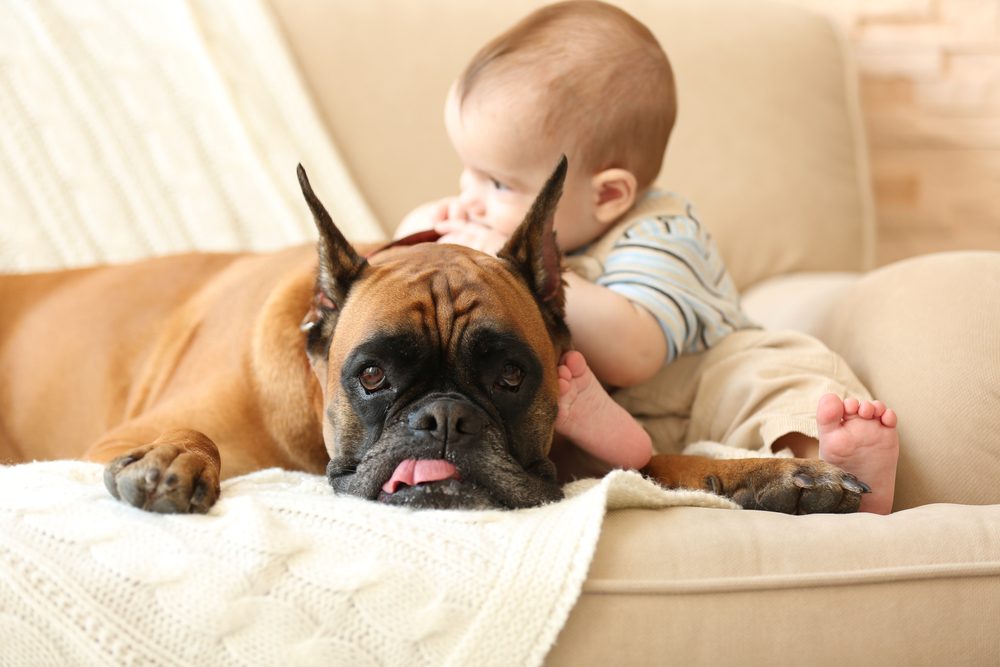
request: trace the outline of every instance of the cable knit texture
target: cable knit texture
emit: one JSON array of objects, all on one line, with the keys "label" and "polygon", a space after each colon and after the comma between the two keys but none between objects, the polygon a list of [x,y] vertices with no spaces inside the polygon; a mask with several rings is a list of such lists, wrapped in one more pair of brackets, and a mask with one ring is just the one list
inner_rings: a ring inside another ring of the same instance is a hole
[{"label": "cable knit texture", "polygon": [[101,483],[102,466],[61,460],[0,468],[0,660],[3,664],[254,665],[536,665],[542,662],[578,596],[592,557],[606,508],[675,506],[735,507],[726,499],[696,491],[666,491],[633,472],[614,471],[602,480],[588,480],[568,485],[566,501],[521,511],[414,511],[333,494],[322,477],[271,469],[224,482],[222,498],[208,515],[154,515],[112,500]]}]

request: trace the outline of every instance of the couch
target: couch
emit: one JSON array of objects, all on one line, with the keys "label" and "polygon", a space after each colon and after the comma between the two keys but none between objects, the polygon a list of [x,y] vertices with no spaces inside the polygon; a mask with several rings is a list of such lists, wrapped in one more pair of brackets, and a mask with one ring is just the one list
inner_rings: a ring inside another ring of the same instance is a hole
[{"label": "couch", "polygon": [[[901,449],[894,514],[794,517],[698,508],[620,511],[608,517],[581,596],[548,659],[553,664],[730,664],[765,664],[784,659],[855,664],[987,664],[1000,657],[1000,490],[1000,338],[995,334],[1000,308],[1000,253],[982,252],[939,254],[874,268],[874,213],[856,79],[843,39],[821,16],[784,4],[719,0],[641,1],[619,3],[654,30],[672,61],[678,85],[679,117],[659,182],[691,198],[717,241],[754,317],[768,326],[807,329],[843,356],[874,393],[899,412]],[[441,125],[443,93],[478,45],[536,5],[532,2],[377,4],[271,0],[280,22],[335,141],[379,219],[390,225],[416,203],[453,192],[459,169]]]},{"label": "couch", "polygon": [[[674,64],[679,92],[680,115],[659,182],[693,200],[725,255],[751,315],[765,326],[806,330],[840,353],[871,391],[898,411],[901,449],[893,514],[789,516],[702,506],[609,511],[574,604],[545,659],[547,664],[769,664],[789,659],[820,664],[996,664],[1000,654],[1000,354],[1000,253],[974,250],[915,257],[886,267],[874,267],[875,217],[854,73],[842,37],[820,16],[790,5],[762,0],[631,0],[621,3],[657,34]],[[106,158],[105,181],[139,182],[134,191],[119,187],[83,206],[104,181],[74,170],[77,146],[42,170],[6,166],[28,194],[9,196],[5,215],[19,220],[30,214],[44,222],[0,233],[0,258],[14,271],[120,260],[179,250],[264,250],[310,239],[312,231],[297,208],[291,164],[316,165],[316,190],[335,192],[329,208],[358,240],[386,235],[412,205],[455,191],[459,169],[444,133],[441,106],[449,83],[478,45],[537,4],[524,0],[497,3],[372,1],[266,0],[263,13],[244,12],[232,0],[184,5],[202,27],[200,47],[228,73],[221,83],[207,73],[206,90],[228,90],[250,129],[239,138],[211,126],[208,112],[187,123],[162,121],[164,164],[180,164],[170,179]],[[291,69],[253,58],[253,21],[270,20],[291,56]],[[187,204],[173,212],[182,223],[144,227],[112,204],[126,200],[133,210],[149,200],[168,221],[171,196]],[[57,217],[73,204],[81,221],[99,215],[113,233],[90,227],[52,242]],[[190,157],[169,162],[172,138],[201,137]],[[48,10],[3,9],[29,26]],[[132,125],[118,125],[119,143],[148,135]],[[172,67],[181,72],[185,50],[167,50]],[[111,1],[118,20],[140,9]],[[94,72],[83,62],[75,73],[86,87]],[[189,110],[184,99],[164,98],[164,107]],[[138,52],[162,45],[151,32]],[[220,215],[222,223],[201,223],[206,212]],[[111,105],[92,111],[112,115],[121,111]],[[23,144],[36,136],[26,131],[15,136]],[[192,76],[178,90],[199,85]]]}]

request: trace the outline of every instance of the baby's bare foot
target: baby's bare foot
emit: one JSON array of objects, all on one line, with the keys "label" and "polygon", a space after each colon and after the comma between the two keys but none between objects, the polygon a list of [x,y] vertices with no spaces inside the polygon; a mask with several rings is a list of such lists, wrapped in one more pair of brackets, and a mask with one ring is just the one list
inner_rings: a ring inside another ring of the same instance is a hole
[{"label": "baby's bare foot", "polygon": [[817,423],[819,431],[819,458],[853,474],[871,487],[872,492],[863,496],[860,511],[882,514],[889,514],[892,508],[898,451],[897,416],[880,401],[859,401],[853,398],[842,400],[834,394],[827,394],[820,399],[817,411]]},{"label": "baby's bare foot", "polygon": [[593,455],[615,466],[638,469],[648,464],[652,452],[650,436],[629,413],[612,399],[588,367],[582,354],[576,351],[569,351],[563,356],[558,370],[560,387],[559,410],[555,426],[556,432],[566,437],[576,445]]}]

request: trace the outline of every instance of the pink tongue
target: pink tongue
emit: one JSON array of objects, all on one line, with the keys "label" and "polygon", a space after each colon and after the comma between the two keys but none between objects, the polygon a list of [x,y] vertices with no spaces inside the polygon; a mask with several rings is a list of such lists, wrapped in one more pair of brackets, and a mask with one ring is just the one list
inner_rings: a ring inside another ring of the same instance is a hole
[{"label": "pink tongue", "polygon": [[455,466],[446,460],[422,460],[406,459],[399,464],[388,481],[381,487],[385,492],[390,494],[396,492],[400,486],[414,486],[421,483],[440,481],[450,479],[461,479]]}]

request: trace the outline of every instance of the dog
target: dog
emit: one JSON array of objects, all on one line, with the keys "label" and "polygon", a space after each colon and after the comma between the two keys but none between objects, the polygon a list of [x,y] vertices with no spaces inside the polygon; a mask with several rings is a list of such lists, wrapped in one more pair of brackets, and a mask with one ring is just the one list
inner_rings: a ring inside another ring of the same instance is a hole
[{"label": "dog", "polygon": [[[0,458],[7,463],[35,459],[80,457],[105,464],[105,484],[113,497],[153,512],[207,512],[220,496],[220,479],[271,466],[326,474],[335,492],[413,508],[523,508],[559,500],[563,496],[551,455],[558,397],[557,364],[572,342],[565,320],[561,260],[551,224],[567,169],[563,158],[519,227],[496,257],[458,246],[429,243],[390,247],[365,258],[344,238],[313,191],[300,165],[298,179],[320,235],[316,248],[300,247],[267,254],[187,254],[120,266],[0,278]],[[855,511],[866,488],[857,479],[821,461],[788,459],[715,460],[683,456],[656,456],[644,472],[666,486],[705,489],[733,498],[744,507],[796,513]]]}]

